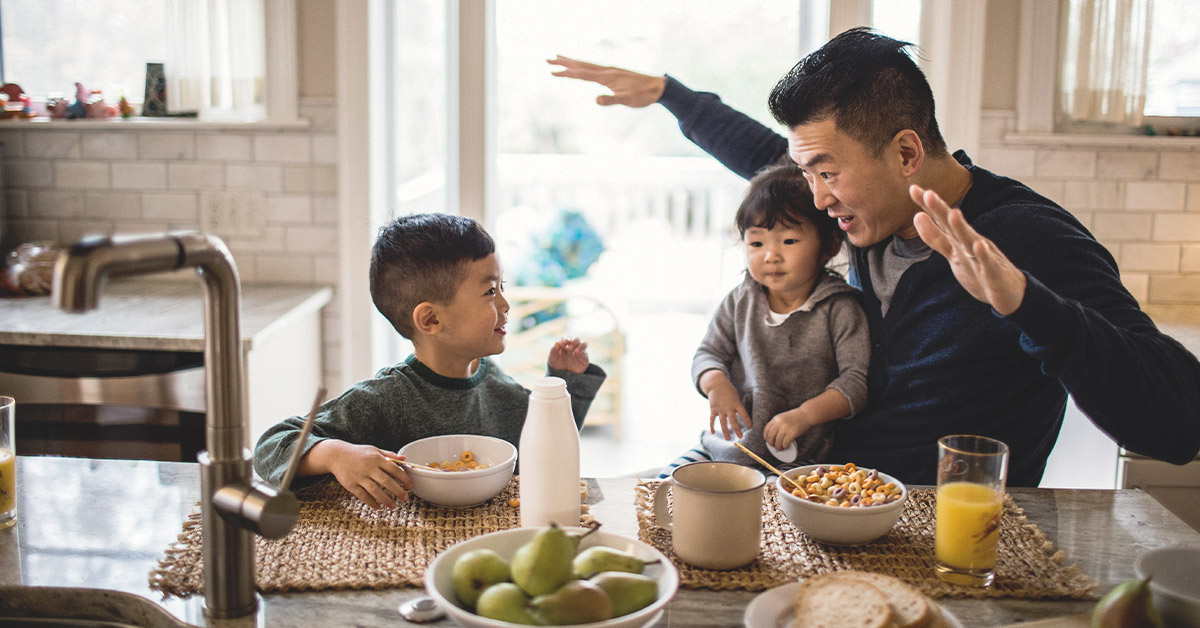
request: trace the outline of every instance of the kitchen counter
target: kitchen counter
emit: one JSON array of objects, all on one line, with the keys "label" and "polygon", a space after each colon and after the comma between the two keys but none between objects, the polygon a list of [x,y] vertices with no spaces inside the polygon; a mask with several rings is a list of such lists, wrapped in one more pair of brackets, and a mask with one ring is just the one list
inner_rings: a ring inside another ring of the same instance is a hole
[{"label": "kitchen counter", "polygon": [[[0,532],[0,585],[98,587],[119,590],[154,600],[174,615],[193,624],[204,624],[199,598],[165,600],[149,589],[148,575],[168,545],[174,541],[200,496],[198,464],[18,456],[19,525]],[[1200,536],[1141,490],[1071,490],[1015,489],[1010,492],[1026,514],[1071,561],[1098,582],[1101,593],[1134,574],[1134,558],[1146,550],[1166,546],[1200,546]],[[264,625],[275,627],[349,626],[394,628],[403,625],[396,608],[404,601],[423,594],[423,589],[401,589],[274,594],[263,596]],[[680,590],[657,627],[697,628],[741,625],[744,609],[757,593],[741,591]],[[993,626],[1089,611],[1093,602],[1078,600],[944,600],[940,602],[968,626]],[[630,537],[638,536],[632,496],[636,481],[628,478],[589,479],[590,493],[599,499],[590,510],[606,531]],[[431,625],[454,626],[449,619]]]},{"label": "kitchen counter", "polygon": [[[17,345],[202,352],[204,337],[203,285],[196,278],[178,281],[130,280],[111,280],[101,292],[98,309],[84,313],[69,313],[56,308],[49,296],[0,299],[0,344]],[[290,318],[317,312],[332,300],[332,289],[325,287],[255,284],[242,284],[241,289],[241,331],[245,350],[251,350],[256,340],[268,336],[278,327],[286,324]]]}]

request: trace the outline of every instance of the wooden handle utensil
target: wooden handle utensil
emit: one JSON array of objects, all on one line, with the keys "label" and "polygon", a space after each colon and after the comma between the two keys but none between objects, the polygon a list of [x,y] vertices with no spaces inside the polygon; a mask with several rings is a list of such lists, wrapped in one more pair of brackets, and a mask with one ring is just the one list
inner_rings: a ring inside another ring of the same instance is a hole
[{"label": "wooden handle utensil", "polygon": [[795,487],[803,491],[805,490],[803,486],[789,476],[784,475],[784,473],[780,471],[740,443],[734,440],[734,444],[755,460],[779,476],[783,478]]}]

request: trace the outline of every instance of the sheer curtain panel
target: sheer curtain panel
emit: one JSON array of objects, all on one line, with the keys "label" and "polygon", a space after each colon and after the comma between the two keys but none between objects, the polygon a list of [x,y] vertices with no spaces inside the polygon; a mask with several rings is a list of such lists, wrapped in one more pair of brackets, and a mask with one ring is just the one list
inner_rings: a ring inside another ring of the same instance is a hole
[{"label": "sheer curtain panel", "polygon": [[1065,5],[1060,102],[1060,113],[1068,120],[1138,125],[1142,123],[1146,92],[1150,29],[1153,0],[1069,0]]},{"label": "sheer curtain panel", "polygon": [[198,111],[202,119],[263,119],[266,113],[265,90],[266,54],[264,0],[167,0],[167,56],[165,60],[165,71],[167,79],[167,103],[169,112]]}]

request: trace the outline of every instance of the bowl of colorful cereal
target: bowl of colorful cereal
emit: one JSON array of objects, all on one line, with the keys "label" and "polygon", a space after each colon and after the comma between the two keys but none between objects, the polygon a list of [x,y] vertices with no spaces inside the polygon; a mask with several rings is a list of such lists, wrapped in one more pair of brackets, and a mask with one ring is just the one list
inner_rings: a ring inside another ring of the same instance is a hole
[{"label": "bowl of colorful cereal", "polygon": [[498,495],[508,484],[512,478],[517,458],[517,449],[512,444],[497,438],[467,434],[455,434],[430,437],[415,441],[398,450],[412,465],[403,465],[413,484],[412,491],[418,498],[440,506],[459,508],[479,505]]},{"label": "bowl of colorful cereal", "polygon": [[789,470],[777,479],[779,502],[786,517],[797,529],[814,540],[836,545],[856,545],[870,542],[886,534],[901,516],[908,493],[905,486],[893,477],[871,469],[862,469],[851,463],[842,465],[808,465]]}]

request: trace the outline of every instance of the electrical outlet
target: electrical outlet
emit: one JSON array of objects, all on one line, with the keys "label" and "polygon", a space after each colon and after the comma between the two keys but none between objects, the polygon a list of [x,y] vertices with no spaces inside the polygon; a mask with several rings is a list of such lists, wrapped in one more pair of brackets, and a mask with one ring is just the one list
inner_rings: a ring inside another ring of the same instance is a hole
[{"label": "electrical outlet", "polygon": [[265,195],[261,190],[241,189],[231,190],[205,190],[200,193],[200,209],[201,229],[206,233],[221,236],[259,236],[265,232]]}]

